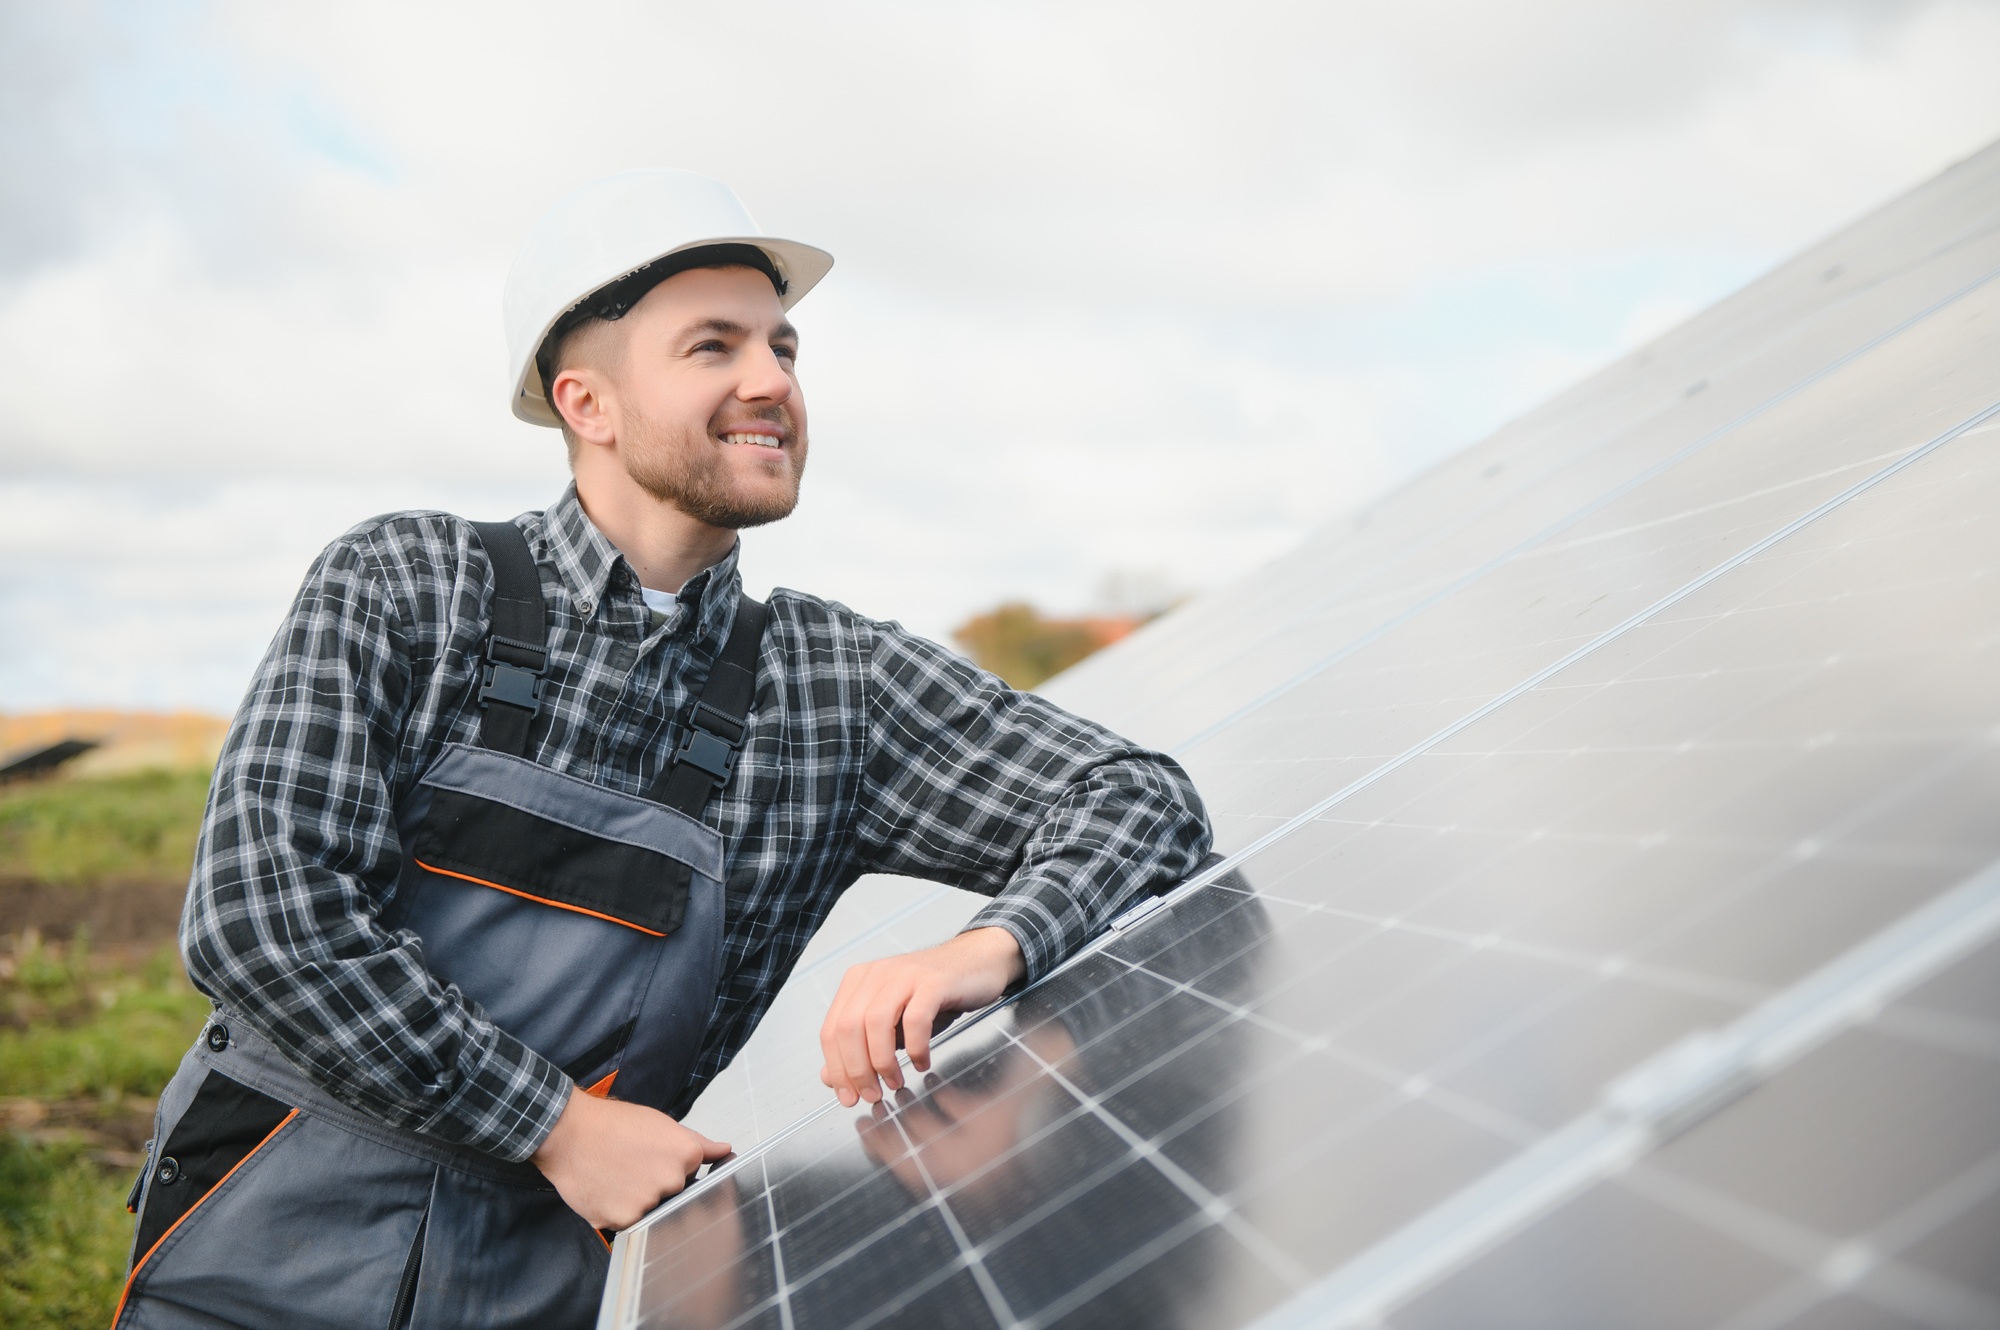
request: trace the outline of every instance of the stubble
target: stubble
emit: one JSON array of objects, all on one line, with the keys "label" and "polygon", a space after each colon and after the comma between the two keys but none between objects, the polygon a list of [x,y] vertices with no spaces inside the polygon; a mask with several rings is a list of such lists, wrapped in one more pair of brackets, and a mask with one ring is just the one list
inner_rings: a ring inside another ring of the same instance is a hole
[{"label": "stubble", "polygon": [[649,419],[643,421],[632,446],[623,450],[629,477],[648,493],[709,526],[726,529],[743,529],[767,524],[788,516],[797,504],[806,455],[806,440],[802,433],[795,435],[789,413],[781,410],[760,413],[759,418],[782,425],[791,441],[786,448],[788,484],[776,490],[750,491],[735,484],[722,454],[710,433],[661,426]]}]

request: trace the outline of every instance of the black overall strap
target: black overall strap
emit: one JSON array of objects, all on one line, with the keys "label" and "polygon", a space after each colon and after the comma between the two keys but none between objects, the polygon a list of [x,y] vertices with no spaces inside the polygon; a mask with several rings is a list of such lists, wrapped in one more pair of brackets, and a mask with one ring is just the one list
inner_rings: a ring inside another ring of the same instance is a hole
[{"label": "black overall strap", "polygon": [[688,715],[686,737],[650,793],[653,800],[699,819],[711,796],[727,785],[746,734],[749,711],[754,701],[759,652],[768,614],[768,606],[739,593],[733,627]]},{"label": "black overall strap", "polygon": [[471,523],[487,553],[494,575],[491,621],[479,675],[478,699],[483,712],[479,740],[485,748],[526,757],[532,724],[541,704],[543,677],[547,667],[545,603],[538,569],[523,533],[511,521]]}]

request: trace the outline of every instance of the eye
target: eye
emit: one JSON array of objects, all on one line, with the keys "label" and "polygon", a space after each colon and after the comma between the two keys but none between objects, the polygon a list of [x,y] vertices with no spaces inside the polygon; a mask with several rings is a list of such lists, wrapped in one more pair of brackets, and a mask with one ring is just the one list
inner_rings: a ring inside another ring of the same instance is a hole
[{"label": "eye", "polygon": [[697,343],[691,348],[692,352],[700,353],[705,352],[718,353],[726,352],[727,348],[723,342],[717,339],[708,339]]},{"label": "eye", "polygon": [[785,344],[773,344],[772,351],[777,357],[789,361],[795,361],[797,356],[797,347]]}]

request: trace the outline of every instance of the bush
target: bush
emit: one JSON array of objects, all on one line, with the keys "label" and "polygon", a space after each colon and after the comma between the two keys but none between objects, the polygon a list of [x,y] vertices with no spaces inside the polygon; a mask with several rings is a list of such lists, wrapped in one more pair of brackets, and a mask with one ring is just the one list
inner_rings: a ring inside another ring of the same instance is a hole
[{"label": "bush", "polygon": [[1136,617],[1047,618],[1026,602],[1009,602],[963,623],[953,633],[954,638],[981,667],[995,673],[1013,687],[1028,690],[1129,633],[1143,620]]}]

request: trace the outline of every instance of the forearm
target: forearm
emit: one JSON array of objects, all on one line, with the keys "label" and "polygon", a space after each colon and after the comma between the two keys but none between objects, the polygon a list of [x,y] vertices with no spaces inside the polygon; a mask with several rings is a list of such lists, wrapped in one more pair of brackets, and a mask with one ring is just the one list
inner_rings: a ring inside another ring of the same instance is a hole
[{"label": "forearm", "polygon": [[1027,980],[1039,978],[1103,929],[1108,922],[1138,897],[1170,888],[1191,873],[1208,852],[1211,837],[1204,810],[1185,774],[1167,759],[1141,753],[1098,767],[1055,800],[1047,817],[1022,848],[1019,867],[1002,890],[964,926],[968,929],[994,927],[1006,929],[1020,945]]},{"label": "forearm", "polygon": [[1021,946],[1029,979],[1038,977],[1088,939],[1135,896],[1179,881],[1201,861],[1211,841],[1205,812],[1189,778],[1170,758],[1140,748],[1034,694],[1021,693],[940,648],[896,631],[883,631],[871,661],[871,732],[859,844],[860,868],[943,881],[997,898],[969,926],[1006,928]]},{"label": "forearm", "polygon": [[[426,970],[418,947],[378,928],[374,918],[381,893],[373,883],[393,858],[378,863],[356,844],[394,834],[359,813],[347,819],[348,847],[331,855],[316,832],[303,831],[304,810],[275,803],[264,783],[243,779],[225,756],[183,920],[183,949],[190,977],[205,992],[271,1039],[296,1067],[328,1092],[386,1122],[512,1159],[526,1158],[552,1127],[570,1087],[566,1075],[469,1009]],[[358,860],[362,872],[341,872],[328,859]]]},{"label": "forearm", "polygon": [[387,1123],[513,1160],[526,1159],[552,1128],[572,1087],[566,1075],[502,1030],[475,1017],[443,990],[408,950],[390,943],[368,956],[341,955],[338,948],[297,949],[264,937],[246,942],[218,924],[227,898],[218,894],[199,907],[191,900],[184,946],[190,975],[201,989],[272,1041],[297,1069],[334,1096]]}]

